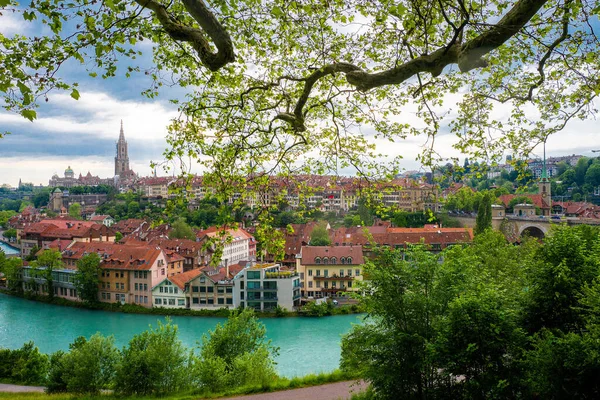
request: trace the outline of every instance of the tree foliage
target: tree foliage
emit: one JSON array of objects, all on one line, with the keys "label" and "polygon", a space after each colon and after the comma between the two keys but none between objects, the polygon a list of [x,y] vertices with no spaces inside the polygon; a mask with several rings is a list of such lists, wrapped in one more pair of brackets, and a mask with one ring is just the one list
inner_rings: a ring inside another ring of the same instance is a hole
[{"label": "tree foliage", "polygon": [[197,384],[201,388],[213,391],[220,391],[227,387],[234,387],[246,385],[250,383],[264,385],[276,376],[273,359],[278,353],[278,349],[272,346],[270,340],[266,340],[266,328],[254,315],[251,309],[233,312],[224,324],[217,324],[214,330],[202,336],[200,355],[195,367]]},{"label": "tree foliage", "polygon": [[315,226],[310,235],[310,240],[309,245],[314,246],[327,246],[331,245],[331,240],[329,236],[329,233],[327,229],[325,224],[322,223],[316,226]]},{"label": "tree foliage", "polygon": [[188,374],[189,367],[188,363],[190,358],[186,348],[182,344],[178,337],[178,329],[168,318],[165,325],[159,321],[156,329],[151,327],[140,334],[134,336],[122,352],[122,359],[118,365],[115,380],[115,388],[118,394],[133,395],[165,394],[178,392],[190,385]]},{"label": "tree foliage", "polygon": [[169,234],[169,239],[183,239],[196,240],[196,234],[192,229],[186,222],[184,218],[179,218],[172,224],[172,228]]},{"label": "tree foliage", "polygon": [[486,192],[483,196],[478,206],[478,210],[476,220],[476,225],[474,230],[475,234],[481,234],[486,230],[492,228],[492,211],[491,196],[489,192]]},{"label": "tree foliage", "polygon": [[500,233],[488,230],[476,236],[472,246],[454,246],[443,251],[441,258],[418,247],[403,252],[381,248],[364,269],[371,279],[363,284],[363,301],[370,317],[366,324],[355,327],[342,341],[342,368],[355,371],[370,382],[375,399],[466,399],[595,398],[600,390],[596,378],[600,365],[600,288],[598,250],[600,243],[599,228],[586,226],[554,227],[543,245],[534,240],[526,240],[519,246],[510,245]]},{"label": "tree foliage", "polygon": [[47,287],[47,294],[50,299],[54,299],[54,282],[53,271],[56,269],[60,269],[64,265],[62,261],[62,255],[60,251],[52,249],[45,250],[33,261],[29,264],[35,269],[35,274],[44,279]]},{"label": "tree foliage", "polygon": [[[261,187],[260,172],[297,172],[300,155],[311,154],[301,171],[323,172],[352,168],[369,177],[378,172],[396,172],[396,159],[384,166],[375,143],[387,145],[411,135],[425,135],[428,145],[420,160],[429,165],[437,158],[434,144],[449,102],[458,101],[451,129],[457,136],[457,147],[471,158],[492,160],[507,148],[518,157],[575,118],[585,118],[594,113],[593,100],[597,95],[595,75],[598,53],[595,30],[586,23],[597,11],[596,1],[534,0],[479,2],[446,1],[416,2],[313,1],[299,2],[236,0],[230,2],[113,0],[99,4],[75,0],[67,6],[60,2],[34,1],[19,8],[13,0],[1,1],[2,13],[11,13],[25,24],[43,25],[44,35],[2,35],[0,92],[4,94],[5,107],[33,121],[39,101],[47,98],[51,89],[67,90],[74,99],[80,98],[79,86],[60,71],[69,59],[82,64],[92,76],[107,78],[117,75],[147,74],[151,81],[145,95],[153,98],[165,83],[186,88],[187,95],[174,100],[183,114],[170,126],[168,160],[187,155],[207,169],[206,184],[217,187],[234,186],[253,175],[252,188]],[[151,48],[139,42],[153,42],[153,67],[139,63],[141,52]],[[497,118],[493,111],[500,104],[506,112],[506,118]],[[540,118],[532,119],[523,110],[528,106]],[[233,193],[231,189],[217,193],[225,200]],[[375,131],[376,135],[363,135],[365,128]],[[415,124],[397,116],[410,115]]]},{"label": "tree foliage", "polygon": [[100,279],[100,264],[101,260],[99,255],[96,253],[91,253],[84,256],[77,261],[77,270],[74,277],[74,285],[77,291],[78,296],[85,302],[92,304],[98,302],[98,294]]}]

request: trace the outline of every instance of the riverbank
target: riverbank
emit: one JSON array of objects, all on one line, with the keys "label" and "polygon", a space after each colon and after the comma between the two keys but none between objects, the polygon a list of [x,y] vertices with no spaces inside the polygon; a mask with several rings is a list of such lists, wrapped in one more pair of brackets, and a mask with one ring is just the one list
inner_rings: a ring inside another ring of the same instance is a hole
[{"label": "riverbank", "polygon": [[[0,293],[32,301],[61,306],[92,310],[97,310],[111,312],[118,312],[130,314],[137,314],[167,316],[181,316],[212,317],[227,318],[231,310],[227,308],[194,310],[156,307],[148,308],[132,304],[108,303],[99,302],[94,304],[79,302],[57,297],[50,299],[46,296],[37,295],[25,292],[21,294],[13,292],[4,288],[0,287]],[[317,317],[337,315],[359,314],[364,313],[359,304],[347,304],[345,305],[333,305],[307,311],[289,311],[285,309],[278,309],[272,312],[256,312],[256,315],[261,318],[271,318],[294,317],[304,316],[307,317]]]}]

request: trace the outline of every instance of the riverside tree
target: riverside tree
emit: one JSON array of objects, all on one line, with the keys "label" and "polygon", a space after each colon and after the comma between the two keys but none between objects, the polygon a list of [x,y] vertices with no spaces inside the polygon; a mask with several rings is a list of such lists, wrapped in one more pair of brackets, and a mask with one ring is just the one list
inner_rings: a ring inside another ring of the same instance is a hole
[{"label": "riverside tree", "polygon": [[62,255],[60,251],[53,249],[44,250],[34,261],[29,264],[35,269],[35,273],[46,281],[47,289],[47,294],[50,299],[54,299],[54,278],[52,273],[55,269],[59,269],[64,265],[62,261]]},{"label": "riverside tree", "polygon": [[84,256],[77,261],[77,270],[74,277],[74,285],[80,298],[87,303],[94,303],[98,302],[98,294],[100,271],[101,273],[100,264],[101,260],[99,255],[96,253],[91,253]]},{"label": "riverside tree", "polygon": [[[61,71],[68,59],[79,63],[94,77],[109,78],[116,75],[146,74],[151,80],[144,94],[154,98],[165,82],[186,88],[187,94],[173,100],[182,112],[169,128],[167,159],[190,159],[206,168],[205,184],[223,188],[215,192],[222,199],[229,198],[236,183],[245,185],[247,176],[253,179],[253,191],[261,187],[263,173],[332,172],[351,167],[367,178],[396,172],[395,157],[384,163],[375,144],[387,146],[411,135],[420,135],[427,144],[420,160],[427,165],[437,161],[435,139],[450,104],[456,112],[449,128],[457,135],[457,147],[473,159],[493,160],[507,148],[518,158],[573,119],[586,118],[594,113],[593,101],[598,93],[598,54],[596,27],[589,22],[600,6],[596,0],[500,0],[466,2],[459,0],[417,2],[410,0],[367,2],[361,0],[335,1],[233,0],[130,0],[49,2],[37,0],[18,6],[15,0],[0,0],[0,11],[27,24],[37,24],[40,34],[1,35],[0,44],[0,91],[4,96],[5,107],[33,121],[39,103],[51,98],[52,89],[67,90],[75,100],[80,97],[77,84]],[[140,62],[140,53],[150,48],[139,42],[153,42],[153,66]],[[493,110],[500,104],[507,116],[499,119]]]}]

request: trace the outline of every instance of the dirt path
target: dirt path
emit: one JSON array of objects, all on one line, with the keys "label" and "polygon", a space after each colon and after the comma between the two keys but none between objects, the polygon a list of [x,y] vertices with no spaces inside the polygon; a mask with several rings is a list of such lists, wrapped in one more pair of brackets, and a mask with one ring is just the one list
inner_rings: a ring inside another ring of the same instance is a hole
[{"label": "dirt path", "polygon": [[25,386],[8,384],[4,384],[0,383],[0,392],[23,392],[21,393],[28,392],[44,392],[45,387],[35,386]]},{"label": "dirt path", "polygon": [[[365,382],[347,381],[329,384],[283,391],[242,396],[230,397],[223,400],[345,400],[350,398],[351,394],[356,393],[366,388]],[[34,386],[25,386],[0,383],[0,392],[18,392],[22,393],[31,392],[44,392],[44,387]]]},{"label": "dirt path", "polygon": [[242,396],[226,398],[225,400],[328,400],[349,399],[352,393],[356,393],[366,388],[365,382],[347,381],[334,383],[284,391]]}]

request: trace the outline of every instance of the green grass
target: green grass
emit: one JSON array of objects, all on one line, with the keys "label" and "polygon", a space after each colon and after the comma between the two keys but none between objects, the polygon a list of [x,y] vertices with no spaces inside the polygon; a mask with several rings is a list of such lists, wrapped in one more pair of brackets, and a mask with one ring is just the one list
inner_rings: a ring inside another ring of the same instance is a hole
[{"label": "green grass", "polygon": [[[226,391],[217,393],[213,393],[198,391],[192,391],[164,396],[160,399],[173,400],[212,399],[217,398],[271,392],[315,386],[331,383],[356,379],[354,375],[337,370],[329,373],[310,374],[302,377],[286,378],[278,378],[265,385],[255,385],[236,388]],[[4,393],[0,392],[0,399],[19,400],[96,400],[129,399],[133,400],[152,399],[160,398],[155,396],[135,397],[119,397],[109,394],[94,396],[85,395],[65,394],[23,393]]]}]

